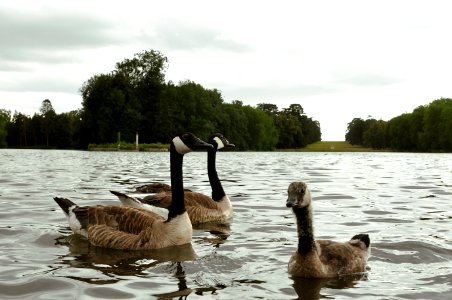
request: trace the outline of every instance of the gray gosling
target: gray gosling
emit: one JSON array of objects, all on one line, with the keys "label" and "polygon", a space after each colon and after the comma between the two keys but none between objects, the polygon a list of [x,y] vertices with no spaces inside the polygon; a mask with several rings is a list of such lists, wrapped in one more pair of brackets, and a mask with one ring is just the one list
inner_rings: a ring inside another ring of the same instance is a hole
[{"label": "gray gosling", "polygon": [[366,266],[368,257],[370,253],[370,240],[368,234],[360,234],[353,236],[351,240],[344,243],[327,240],[315,240],[314,234],[312,200],[310,190],[304,182],[292,182],[288,188],[288,195],[286,206],[291,208],[296,217],[298,237],[298,244],[297,251],[292,255],[288,264],[288,273],[294,277],[315,278],[326,278],[366,272]]}]

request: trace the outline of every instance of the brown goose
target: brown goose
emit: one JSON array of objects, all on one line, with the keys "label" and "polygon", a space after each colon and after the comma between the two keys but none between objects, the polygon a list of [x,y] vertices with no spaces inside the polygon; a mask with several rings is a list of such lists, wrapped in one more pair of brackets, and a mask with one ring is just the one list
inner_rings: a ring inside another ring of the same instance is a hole
[{"label": "brown goose", "polygon": [[293,276],[311,278],[321,278],[334,277],[347,274],[362,273],[366,271],[366,265],[368,256],[370,252],[370,240],[368,234],[360,234],[353,236],[350,241],[343,243],[327,240],[315,240],[314,236],[311,193],[307,186],[304,182],[294,182],[289,185],[286,206],[292,208],[297,220],[298,240],[298,249],[292,256],[288,265],[288,273]]},{"label": "brown goose", "polygon": [[63,198],[54,198],[66,215],[71,229],[75,233],[81,234],[88,238],[89,242],[96,246],[119,249],[141,250],[162,248],[170,246],[187,244],[191,242],[192,234],[192,226],[185,208],[184,200],[182,167],[184,154],[188,153],[195,149],[201,149],[212,148],[212,145],[206,143],[189,132],[175,137],[170,144],[170,161],[172,192],[173,197],[168,209],[168,219],[154,213],[140,208],[125,206],[78,206],[70,200]]},{"label": "brown goose", "polygon": [[[209,143],[213,144],[213,148],[208,149],[208,176],[212,191],[212,197],[197,192],[187,191],[184,192],[185,200],[185,204],[188,214],[193,225],[209,222],[224,222],[231,218],[233,211],[231,201],[224,191],[216,170],[216,156],[217,150],[227,147],[234,147],[235,145],[230,143],[221,133],[215,133],[209,139]],[[165,216],[165,211],[158,210],[162,208],[168,208],[171,202],[172,197],[172,193],[164,190],[156,194],[147,196],[143,199],[134,198],[121,193],[112,191],[113,194],[117,195],[123,204],[142,208],[150,210]],[[151,189],[160,187],[159,183],[156,186],[149,184],[146,189]]]}]

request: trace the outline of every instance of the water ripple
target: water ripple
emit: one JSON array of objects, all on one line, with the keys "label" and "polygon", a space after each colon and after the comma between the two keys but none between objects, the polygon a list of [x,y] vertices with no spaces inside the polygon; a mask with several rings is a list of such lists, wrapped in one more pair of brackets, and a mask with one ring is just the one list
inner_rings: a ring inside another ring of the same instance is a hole
[{"label": "water ripple", "polygon": [[[152,181],[169,182],[169,153],[56,151],[0,149],[0,202],[4,208],[0,213],[0,298],[40,298],[50,299],[81,298],[112,299],[197,297],[229,299],[238,297],[272,299],[408,299],[452,299],[452,253],[450,196],[452,192],[452,154],[367,153],[328,153],[224,152],[217,155],[218,172],[234,206],[234,218],[230,225],[220,227],[209,224],[195,228],[191,246],[169,250],[140,252],[104,249],[91,246],[85,239],[71,234],[64,216],[51,198],[55,196],[69,197],[81,205],[118,203],[109,190],[134,192],[136,186]],[[313,197],[315,230],[317,237],[346,241],[358,233],[370,233],[372,252],[369,261],[370,270],[361,276],[319,280],[292,278],[287,275],[287,263],[297,244],[297,235],[294,216],[285,206],[288,183],[301,179],[310,185]],[[191,153],[184,158],[185,186],[210,195],[206,169],[206,156],[202,153]]]}]

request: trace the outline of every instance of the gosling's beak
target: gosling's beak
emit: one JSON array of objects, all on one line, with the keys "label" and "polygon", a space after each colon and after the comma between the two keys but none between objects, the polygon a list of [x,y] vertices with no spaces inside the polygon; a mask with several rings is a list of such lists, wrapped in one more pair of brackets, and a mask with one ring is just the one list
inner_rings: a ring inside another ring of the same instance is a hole
[{"label": "gosling's beak", "polygon": [[286,202],[286,207],[293,207],[297,205],[298,201],[297,197],[294,197],[289,195]]}]

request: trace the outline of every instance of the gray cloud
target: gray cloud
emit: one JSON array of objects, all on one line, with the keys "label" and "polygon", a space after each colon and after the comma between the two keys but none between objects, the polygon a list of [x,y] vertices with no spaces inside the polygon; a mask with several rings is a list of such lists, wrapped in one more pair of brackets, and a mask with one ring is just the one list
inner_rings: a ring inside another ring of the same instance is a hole
[{"label": "gray cloud", "polygon": [[36,77],[38,78],[26,79],[22,79],[19,81],[12,81],[10,82],[0,81],[0,90],[4,91],[15,92],[57,92],[70,93],[77,94],[81,86],[79,82],[68,80],[60,77],[56,78],[44,77],[45,78]]},{"label": "gray cloud", "polygon": [[76,61],[75,55],[70,55],[72,51],[88,48],[92,48],[109,45],[120,42],[114,35],[114,28],[108,25],[106,21],[89,16],[69,12],[59,13],[53,12],[46,15],[23,13],[0,11],[0,39],[2,43],[0,50],[0,59],[5,60],[22,62],[27,61],[42,61],[55,63]]},{"label": "gray cloud", "polygon": [[272,84],[274,85],[252,86],[225,86],[221,87],[221,83],[216,85],[226,99],[224,100],[240,100],[245,101],[248,103],[275,103],[285,101],[293,101],[293,103],[303,100],[303,97],[316,95],[331,94],[337,91],[337,88],[330,86],[312,85],[306,84],[282,85]]},{"label": "gray cloud", "polygon": [[189,23],[184,23],[178,20],[172,19],[167,19],[155,25],[153,33],[146,36],[147,38],[161,46],[173,50],[180,50],[189,51],[195,49],[211,49],[222,50],[230,52],[236,52],[240,53],[252,50],[250,46],[243,43],[237,42],[227,38],[222,37],[220,32],[204,27],[199,26]]},{"label": "gray cloud", "polygon": [[352,74],[346,74],[338,75],[336,80],[333,82],[336,84],[342,84],[356,86],[385,86],[400,83],[402,80],[398,78],[374,73],[354,73]]}]

